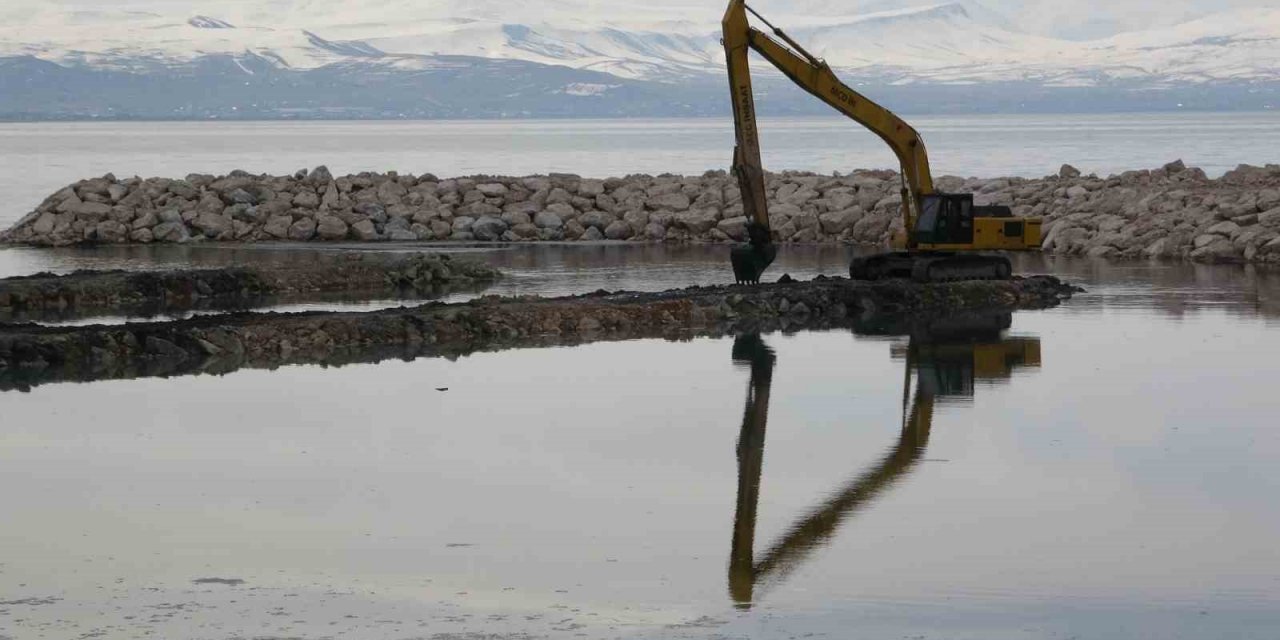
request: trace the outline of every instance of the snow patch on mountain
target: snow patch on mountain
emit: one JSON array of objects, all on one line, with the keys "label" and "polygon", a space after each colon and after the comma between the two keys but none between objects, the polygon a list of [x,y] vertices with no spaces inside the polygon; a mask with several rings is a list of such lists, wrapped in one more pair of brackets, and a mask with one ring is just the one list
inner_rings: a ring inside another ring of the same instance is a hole
[{"label": "snow patch on mountain", "polygon": [[225,21],[201,15],[197,15],[188,20],[188,24],[196,28],[217,29],[230,29],[236,27]]},{"label": "snow patch on mountain", "polygon": [[613,89],[619,88],[623,85],[613,84],[589,83],[570,83],[562,88],[559,92],[566,95],[582,97],[599,96],[604,94]]},{"label": "snow patch on mountain", "polygon": [[[266,60],[283,68],[314,69],[336,64],[379,64],[383,69],[433,64],[427,57],[464,56],[529,62],[603,72],[626,79],[681,81],[724,72],[718,25],[723,5],[651,0],[641,7],[616,0],[561,0],[543,3],[514,3],[504,0],[352,0],[340,3],[305,0],[226,0],[216,4],[195,0],[136,0],[113,3],[114,11],[80,0],[41,4],[29,11],[4,10],[0,30],[0,56],[30,56],[63,64],[143,71],[192,64],[211,56]],[[1029,32],[993,8],[1014,6],[1004,0],[970,0],[903,7],[897,1],[863,0],[835,4],[825,0],[759,0],[765,12],[807,48],[842,72],[904,84],[1033,81],[1052,86],[1094,86],[1120,80],[1191,84],[1218,81],[1280,81],[1280,8],[1224,10],[1187,22],[1086,41],[1067,40]]]}]

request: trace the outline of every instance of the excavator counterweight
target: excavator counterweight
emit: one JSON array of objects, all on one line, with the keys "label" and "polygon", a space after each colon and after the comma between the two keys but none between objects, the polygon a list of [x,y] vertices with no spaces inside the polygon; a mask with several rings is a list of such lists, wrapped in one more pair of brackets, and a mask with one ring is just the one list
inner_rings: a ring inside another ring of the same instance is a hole
[{"label": "excavator counterweight", "polygon": [[[736,140],[733,168],[741,192],[744,214],[748,220],[748,242],[731,250],[731,260],[738,283],[756,283],[777,254],[770,225],[764,169],[762,164],[748,53],[754,50],[800,87],[877,135],[890,146],[900,163],[905,250],[858,258],[850,266],[849,275],[857,280],[902,277],[924,282],[977,279],[1008,279],[1012,273],[1011,263],[1005,256],[976,253],[982,251],[1020,251],[1040,248],[1041,219],[1014,217],[1007,206],[976,206],[972,194],[946,194],[935,191],[925,144],[916,130],[898,116],[841,82],[829,66],[749,7],[744,0],[731,0],[722,22],[723,38],[733,109]],[[751,26],[748,13],[767,25],[777,39]]]}]

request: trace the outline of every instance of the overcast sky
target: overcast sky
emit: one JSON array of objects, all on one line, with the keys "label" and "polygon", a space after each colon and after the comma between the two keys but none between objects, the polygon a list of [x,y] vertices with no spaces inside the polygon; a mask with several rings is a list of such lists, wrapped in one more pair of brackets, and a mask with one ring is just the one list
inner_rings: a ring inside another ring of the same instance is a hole
[{"label": "overcast sky", "polygon": [[[523,4],[523,14],[538,7],[572,7],[580,16],[594,22],[622,19],[641,13],[651,21],[668,15],[673,19],[713,15],[724,7],[724,0],[539,0],[536,4],[513,3],[509,0],[419,0],[411,3],[381,2],[370,0],[2,0],[7,5],[0,15],[19,19],[40,8],[109,11],[133,8],[178,15],[201,13],[224,19],[267,11],[298,15],[310,12],[332,12],[340,7],[357,7],[381,4],[403,4],[405,9],[442,15],[479,12],[501,14]],[[1077,39],[1104,37],[1120,32],[1174,24],[1225,10],[1245,8],[1275,8],[1280,0],[959,0],[980,12],[983,7],[1006,17],[1013,28],[1038,34]],[[794,14],[848,17],[864,12],[943,4],[946,0],[755,0],[760,9],[776,15]]]}]

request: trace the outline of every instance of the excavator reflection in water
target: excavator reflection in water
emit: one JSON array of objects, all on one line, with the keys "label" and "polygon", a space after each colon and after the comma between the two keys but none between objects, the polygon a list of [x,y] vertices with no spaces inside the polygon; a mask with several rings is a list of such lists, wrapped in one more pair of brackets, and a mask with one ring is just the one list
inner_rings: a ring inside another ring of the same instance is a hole
[{"label": "excavator reflection in water", "polygon": [[[1005,337],[1002,332],[1011,325],[1010,313],[963,318],[912,331],[900,326],[882,325],[860,333],[910,336],[905,343],[891,346],[893,357],[905,359],[903,419],[896,446],[874,467],[836,490],[827,500],[791,526],[785,535],[757,559],[754,550],[756,517],[760,491],[769,398],[776,355],[757,333],[737,337],[733,347],[733,361],[750,367],[750,379],[737,451],[739,482],[728,575],[729,592],[737,607],[748,610],[756,599],[755,590],[779,583],[812,553],[833,537],[844,520],[875,500],[906,475],[922,460],[929,439],[935,401],[973,397],[976,381],[1008,380],[1017,369],[1040,366],[1040,339],[1033,337]],[[917,376],[912,395],[911,375]]]}]

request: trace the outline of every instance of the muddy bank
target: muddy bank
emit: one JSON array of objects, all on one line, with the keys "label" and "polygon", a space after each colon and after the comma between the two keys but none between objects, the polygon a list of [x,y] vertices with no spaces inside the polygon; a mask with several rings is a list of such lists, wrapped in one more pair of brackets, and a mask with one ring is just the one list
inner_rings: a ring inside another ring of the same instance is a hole
[{"label": "muddy bank", "polygon": [[[182,179],[105,177],[77,182],[54,194],[0,238],[9,242],[54,246],[94,243],[182,243],[206,241],[561,241],[732,242],[744,239],[746,221],[735,181],[722,170],[698,176],[663,175],[597,179],[562,174],[522,177],[480,176],[444,179],[429,174],[365,173],[335,178],[324,166],[290,176],[251,175],[237,170],[226,176],[191,174]],[[942,192],[975,192],[979,204],[1007,204],[1019,214],[1045,218],[1045,249],[1054,253],[1120,258],[1181,258],[1207,262],[1280,262],[1280,165],[1241,166],[1219,179],[1208,179],[1203,171],[1175,162],[1158,169],[1133,171],[1107,177],[1084,175],[1067,165],[1056,175],[1038,179],[941,177],[935,181]],[[900,229],[900,182],[896,172],[856,171],[846,175],[825,176],[808,173],[770,174],[767,181],[775,239],[783,243],[848,243],[883,245]]]},{"label": "muddy bank", "polygon": [[151,271],[78,271],[67,275],[41,274],[0,279],[0,321],[67,319],[112,314],[142,316],[202,309],[244,309],[279,300],[302,301],[323,298],[327,294],[340,294],[348,298],[407,297],[424,298],[490,283],[500,275],[494,268],[476,260],[459,260],[443,254],[384,255],[353,253],[337,255],[330,260],[299,265],[263,265],[214,269]]},{"label": "muddy bank", "polygon": [[900,316],[919,321],[957,313],[1054,307],[1074,289],[1049,276],[1008,281],[920,285],[902,281],[876,283],[854,282],[839,278],[744,287],[736,286],[700,287],[657,293],[605,293],[554,299],[488,297],[461,304],[432,303],[413,308],[361,313],[246,313],[167,322],[83,327],[0,326],[0,390],[25,389],[44,383],[207,373],[220,374],[243,368],[269,368],[302,363],[332,365],[426,356],[456,357],[479,351],[643,338],[681,339],[759,331],[848,327]]}]

